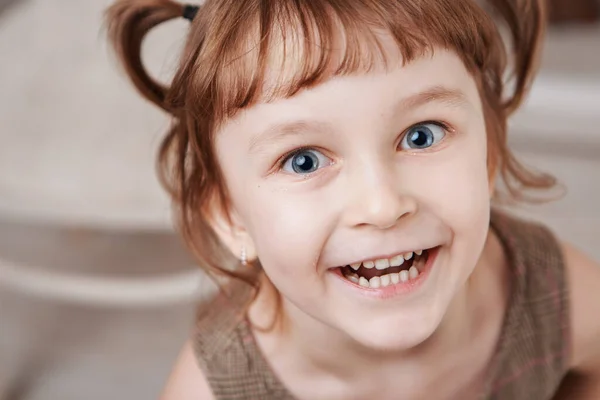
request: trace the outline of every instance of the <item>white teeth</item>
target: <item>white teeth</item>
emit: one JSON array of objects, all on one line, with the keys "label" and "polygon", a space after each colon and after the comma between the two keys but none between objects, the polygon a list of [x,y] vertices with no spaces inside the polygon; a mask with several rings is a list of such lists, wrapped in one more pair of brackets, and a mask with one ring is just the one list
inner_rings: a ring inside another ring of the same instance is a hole
[{"label": "white teeth", "polygon": [[405,270],[402,270],[399,274],[400,281],[403,282],[407,282],[409,279],[409,272]]},{"label": "white teeth", "polygon": [[381,278],[377,276],[374,276],[376,277],[372,277],[369,281],[369,284],[371,288],[379,288],[381,285]]},{"label": "white teeth", "polygon": [[403,270],[398,273],[387,274],[382,276],[376,276],[368,280],[366,278],[353,273],[346,275],[346,278],[362,287],[375,289],[400,283],[404,283],[417,278],[420,274],[417,268],[413,266],[408,270]]},{"label": "white teeth", "polygon": [[360,263],[354,263],[349,265],[353,270],[357,271],[362,266],[367,269],[375,268],[379,270],[383,270],[390,267],[398,267],[402,265],[405,261],[413,258],[413,256],[420,256],[423,254],[423,250],[418,250],[414,252],[409,252],[395,256],[389,259],[378,259],[374,261],[367,261]]},{"label": "white teeth", "polygon": [[394,273],[373,277],[369,280],[357,274],[352,273],[345,275],[347,279],[362,287],[375,289],[406,282],[416,279],[420,274],[419,270],[414,265],[408,270],[403,270],[398,273]]},{"label": "white teeth", "polygon": [[359,284],[359,276],[356,274],[350,274],[345,276],[354,283]]},{"label": "white teeth", "polygon": [[390,261],[390,266],[395,267],[401,266],[404,262],[404,258],[403,255],[397,255],[399,256],[394,256]]},{"label": "white teeth", "polygon": [[411,279],[415,279],[419,276],[419,272],[415,266],[412,266],[409,271],[409,278]]},{"label": "white teeth", "polygon": [[381,276],[380,280],[381,282],[381,286],[384,287],[389,286],[391,282],[391,276],[392,275],[389,274]]},{"label": "white teeth", "polygon": [[425,265],[425,260],[422,258],[420,258],[413,263],[413,267],[418,268],[416,269],[420,272],[423,268]]},{"label": "white teeth", "polygon": [[367,269],[371,269],[375,267],[375,263],[372,261],[365,261],[367,262],[363,262],[363,267]]},{"label": "white teeth", "polygon": [[374,280],[374,286],[365,278],[358,277],[359,275],[352,273],[347,276],[351,281],[365,287],[383,287],[401,282],[405,282],[411,279],[415,279],[421,272],[426,260],[421,256],[425,250],[416,250],[416,251],[407,252],[393,257],[389,259],[379,259],[372,261],[365,261],[361,263],[354,263],[349,265],[351,271],[358,271],[362,266],[366,269],[371,269],[375,268],[380,271],[386,270],[391,267],[400,267],[408,260],[414,259],[412,266],[409,270],[401,271],[396,274],[389,274],[381,276]]},{"label": "white teeth", "polygon": [[390,265],[389,260],[387,259],[379,259],[375,261],[375,265],[376,269],[381,270],[388,268]]}]

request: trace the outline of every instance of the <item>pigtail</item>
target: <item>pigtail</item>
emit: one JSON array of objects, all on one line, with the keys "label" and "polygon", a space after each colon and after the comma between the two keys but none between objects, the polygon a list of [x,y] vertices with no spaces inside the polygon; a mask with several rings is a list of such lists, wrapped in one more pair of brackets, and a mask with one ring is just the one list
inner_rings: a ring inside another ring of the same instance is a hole
[{"label": "pigtail", "polygon": [[513,113],[521,104],[528,93],[538,69],[541,47],[545,32],[547,17],[546,13],[545,0],[488,0],[494,14],[501,19],[508,29],[511,42],[509,57],[512,65],[513,91],[505,98],[504,107],[507,116]]},{"label": "pigtail", "polygon": [[107,10],[106,17],[109,38],[126,72],[141,95],[159,107],[168,112],[172,111],[166,100],[168,88],[158,82],[149,75],[142,61],[141,52],[141,45],[146,34],[154,27],[166,21],[184,16],[185,6],[170,0],[119,0]]},{"label": "pigtail", "polygon": [[[221,242],[213,229],[205,212],[214,198],[221,201],[221,207],[225,209],[225,196],[220,173],[212,145],[211,127],[212,113],[203,110],[196,112],[190,105],[199,91],[189,94],[197,59],[203,44],[204,31],[200,29],[187,40],[188,49],[184,50],[179,67],[169,87],[158,82],[149,75],[141,59],[141,45],[146,34],[154,27],[169,20],[181,18],[191,21],[212,16],[210,11],[197,16],[200,6],[180,4],[172,0],[117,0],[106,12],[108,35],[113,47],[132,82],[142,96],[172,115],[172,123],[159,148],[157,166],[159,180],[172,199],[176,217],[176,224],[190,250],[194,254],[206,273],[219,284],[227,279],[242,281],[252,287],[257,287],[260,268],[254,265],[238,271],[239,262]],[[196,26],[208,26],[198,22]]]},{"label": "pigtail", "polygon": [[[557,180],[552,175],[535,170],[521,163],[508,147],[507,140],[507,118],[519,108],[529,91],[538,69],[542,43],[547,22],[545,0],[487,0],[487,5],[491,7],[491,15],[498,20],[501,27],[507,29],[509,42],[506,46],[506,58],[497,59],[494,89],[495,95],[490,97],[500,100],[492,107],[498,109],[499,115],[494,112],[487,112],[489,138],[491,154],[489,154],[490,172],[499,174],[509,195],[509,198],[496,190],[495,197],[500,203],[519,201],[535,203],[542,202],[555,197],[532,195],[530,190],[549,190],[557,187]],[[511,67],[510,82],[504,86],[502,73],[506,66],[506,60]],[[559,191],[555,194],[563,194]]]}]

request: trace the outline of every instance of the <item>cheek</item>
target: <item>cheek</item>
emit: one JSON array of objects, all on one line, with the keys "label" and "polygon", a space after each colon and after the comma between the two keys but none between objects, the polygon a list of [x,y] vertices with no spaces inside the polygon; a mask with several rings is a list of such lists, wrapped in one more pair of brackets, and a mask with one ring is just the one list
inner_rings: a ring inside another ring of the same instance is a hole
[{"label": "cheek", "polygon": [[[412,176],[412,186],[419,189],[414,192],[421,206],[440,217],[453,232],[456,240],[469,239],[474,245],[484,242],[489,223],[490,201],[485,134],[481,134],[462,137],[438,154],[433,154],[431,160],[423,159],[419,166],[420,173]],[[419,177],[418,181],[415,176]]]},{"label": "cheek", "polygon": [[317,264],[324,245],[330,232],[333,210],[330,210],[328,204],[320,199],[318,191],[299,194],[293,194],[287,191],[273,190],[267,186],[263,186],[244,200],[248,206],[246,215],[249,222],[248,228],[253,239],[264,270],[274,282],[284,278],[292,282],[298,279],[309,279],[318,277]]},{"label": "cheek", "polygon": [[279,287],[287,281],[294,282],[300,279],[318,279],[318,274],[314,273],[319,255],[329,233],[333,211],[328,208],[329,204],[322,201],[319,190],[289,190],[286,186],[257,174],[256,168],[247,166],[247,155],[236,152],[240,146],[235,146],[223,139],[218,143],[220,151],[220,162],[232,204],[239,215],[252,239],[257,253],[266,273]]},{"label": "cheek", "polygon": [[432,194],[435,198],[438,211],[448,219],[454,226],[466,229],[472,228],[474,223],[479,221],[481,225],[480,218],[489,213],[490,203],[488,177],[485,158],[466,154],[452,162],[447,164],[438,174],[433,176]]}]

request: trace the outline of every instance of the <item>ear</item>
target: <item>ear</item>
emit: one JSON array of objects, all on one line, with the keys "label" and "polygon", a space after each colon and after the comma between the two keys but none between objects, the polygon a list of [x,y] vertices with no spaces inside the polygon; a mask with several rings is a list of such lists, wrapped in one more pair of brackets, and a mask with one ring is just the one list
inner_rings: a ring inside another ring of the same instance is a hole
[{"label": "ear", "polygon": [[207,215],[207,219],[213,230],[217,235],[220,240],[229,250],[233,255],[241,261],[243,252],[245,252],[246,259],[249,263],[256,260],[257,256],[254,243],[238,213],[231,209],[226,211],[221,207],[213,206]]}]

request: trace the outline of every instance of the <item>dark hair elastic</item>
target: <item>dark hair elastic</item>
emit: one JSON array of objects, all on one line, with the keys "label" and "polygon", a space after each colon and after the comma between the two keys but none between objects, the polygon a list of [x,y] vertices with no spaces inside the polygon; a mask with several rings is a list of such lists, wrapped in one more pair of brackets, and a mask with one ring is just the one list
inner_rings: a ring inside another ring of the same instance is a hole
[{"label": "dark hair elastic", "polygon": [[183,10],[182,17],[190,21],[193,21],[196,16],[198,12],[200,7],[199,6],[191,5],[185,5]]}]

